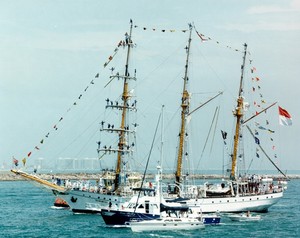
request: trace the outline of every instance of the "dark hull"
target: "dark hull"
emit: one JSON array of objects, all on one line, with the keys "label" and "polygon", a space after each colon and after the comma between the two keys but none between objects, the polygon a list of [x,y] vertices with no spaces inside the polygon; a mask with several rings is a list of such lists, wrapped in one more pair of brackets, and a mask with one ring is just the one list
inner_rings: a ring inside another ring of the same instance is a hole
[{"label": "dark hull", "polygon": [[[106,224],[106,225],[111,226],[123,226],[127,224],[129,222],[133,220],[137,221],[150,220],[156,219],[160,218],[160,215],[155,214],[157,215],[146,213],[139,213],[120,211],[102,209],[101,212],[102,217]],[[208,225],[216,225],[220,223],[221,218],[217,216],[207,217],[203,216],[203,224]]]},{"label": "dark hull", "polygon": [[219,217],[206,217],[204,216],[203,220],[203,224],[206,225],[216,225],[220,224],[220,222],[221,218]]},{"label": "dark hull", "polygon": [[113,226],[124,226],[128,222],[135,220],[139,221],[146,220],[158,219],[160,216],[147,213],[136,213],[132,212],[118,211],[102,209],[101,212],[102,217],[106,224],[106,225]]},{"label": "dark hull", "polygon": [[57,207],[65,208],[69,208],[69,205],[67,204],[54,203],[54,206]]},{"label": "dark hull", "polygon": [[100,214],[100,211],[95,210],[83,209],[72,209],[72,212],[78,214]]}]

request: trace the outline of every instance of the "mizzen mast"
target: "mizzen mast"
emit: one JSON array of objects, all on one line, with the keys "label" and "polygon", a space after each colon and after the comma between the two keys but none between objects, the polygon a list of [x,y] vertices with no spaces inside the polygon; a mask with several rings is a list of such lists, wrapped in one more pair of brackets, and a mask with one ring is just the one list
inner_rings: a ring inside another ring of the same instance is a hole
[{"label": "mizzen mast", "polygon": [[236,171],[237,157],[239,142],[240,134],[240,130],[242,122],[242,119],[244,115],[244,108],[243,110],[244,104],[243,90],[244,72],[247,49],[247,44],[244,44],[243,64],[242,63],[241,70],[241,75],[239,88],[239,92],[237,101],[237,105],[233,113],[236,118],[236,123],[234,140],[234,144],[232,158],[232,165],[231,172],[230,176],[233,181],[236,177]]},{"label": "mizzen mast", "polygon": [[186,47],[186,52],[187,54],[186,59],[184,80],[182,96],[181,103],[181,123],[179,137],[179,143],[177,159],[177,167],[175,175],[175,179],[176,186],[175,191],[178,195],[179,193],[179,186],[181,182],[182,170],[182,162],[184,154],[184,146],[185,148],[184,142],[187,135],[186,129],[186,125],[187,117],[189,113],[190,99],[190,95],[187,89],[188,79],[188,70],[189,60],[190,50],[191,40],[192,26],[193,25],[189,24],[189,35],[188,44]]}]

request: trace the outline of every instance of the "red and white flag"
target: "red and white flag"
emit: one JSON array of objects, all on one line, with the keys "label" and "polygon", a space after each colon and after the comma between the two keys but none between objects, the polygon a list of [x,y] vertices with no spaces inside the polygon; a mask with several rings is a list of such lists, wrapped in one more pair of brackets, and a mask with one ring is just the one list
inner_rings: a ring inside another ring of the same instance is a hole
[{"label": "red and white flag", "polygon": [[287,126],[291,126],[292,124],[292,118],[290,114],[284,109],[279,106],[278,105],[279,111],[279,124],[282,125]]}]

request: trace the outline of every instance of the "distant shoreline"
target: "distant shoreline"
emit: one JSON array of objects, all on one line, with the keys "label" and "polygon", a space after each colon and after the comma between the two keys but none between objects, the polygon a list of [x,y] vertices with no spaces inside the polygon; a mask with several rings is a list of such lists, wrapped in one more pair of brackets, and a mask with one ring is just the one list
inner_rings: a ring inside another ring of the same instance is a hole
[{"label": "distant shoreline", "polygon": [[[42,179],[49,180],[51,180],[53,176],[57,178],[63,179],[76,180],[96,180],[100,178],[102,174],[103,173],[45,173],[41,174],[37,173],[36,175]],[[19,175],[17,175],[9,171],[1,171],[0,174],[0,181],[25,181],[26,179]],[[202,175],[199,174],[195,175],[190,175],[189,178],[192,179],[220,179],[224,178],[224,176],[217,174],[209,174],[211,175],[204,174]],[[286,176],[289,179],[300,179],[300,174],[291,174]],[[164,176],[163,174],[163,179],[175,179],[175,176],[172,174],[165,174]],[[267,174],[268,176],[273,178],[276,179],[281,178],[282,180],[283,176],[281,175],[277,175]],[[154,174],[147,174],[145,179],[152,179],[154,178]]]}]

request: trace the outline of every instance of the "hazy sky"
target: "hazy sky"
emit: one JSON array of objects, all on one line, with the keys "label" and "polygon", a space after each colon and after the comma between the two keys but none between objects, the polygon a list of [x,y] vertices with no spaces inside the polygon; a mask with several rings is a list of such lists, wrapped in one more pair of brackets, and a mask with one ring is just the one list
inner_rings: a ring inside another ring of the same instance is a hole
[{"label": "hazy sky", "polygon": [[[204,118],[199,111],[198,124],[205,124],[208,129],[216,104],[230,100],[228,116],[234,106],[240,75],[240,65],[242,61],[242,54],[232,49],[242,50],[245,42],[249,45],[249,56],[253,61],[263,89],[266,100],[271,103],[277,101],[279,105],[288,110],[293,118],[293,127],[277,127],[276,146],[279,164],[283,170],[300,169],[300,160],[297,155],[296,151],[300,130],[299,87],[300,63],[300,2],[296,0],[255,0],[251,1],[223,0],[161,1],[129,0],[125,1],[71,0],[60,1],[50,0],[0,1],[0,113],[1,117],[0,162],[10,165],[13,156],[20,160],[32,152],[28,164],[35,158],[42,157],[48,160],[61,157],[96,157],[99,123],[105,115],[104,108],[106,104],[105,100],[110,93],[120,94],[120,89],[113,84],[104,89],[104,85],[108,82],[109,68],[103,69],[103,65],[129,29],[129,20],[133,19],[135,25],[133,38],[137,45],[133,51],[132,64],[137,70],[138,81],[136,87],[139,110],[139,155],[144,160],[150,147],[161,105],[166,104],[166,119],[178,124],[178,118],[171,118],[179,107],[185,56],[184,48],[188,35],[180,30],[188,29],[188,23],[193,22],[199,32],[214,40],[203,43],[195,33],[193,34],[192,67],[190,78],[197,82],[191,89],[200,103],[224,89],[224,98],[216,100],[215,105],[211,107]],[[166,133],[165,161],[172,168],[176,151],[177,137],[171,136],[178,133],[176,125],[170,134]],[[221,169],[222,159],[215,156],[212,160],[203,158],[201,169]],[[224,111],[220,111],[221,127],[231,132],[232,117],[221,118]],[[198,156],[201,152],[207,133],[199,132]],[[122,73],[124,60],[115,58],[109,66],[118,67]],[[222,148],[215,146],[216,154],[222,157]],[[215,143],[222,145],[221,136],[217,134]],[[41,141],[49,131],[49,138],[41,145]],[[123,56],[125,52],[120,51],[116,56]],[[204,92],[208,93],[201,98],[197,96]],[[99,79],[95,79],[95,73],[100,73]],[[94,79],[96,84],[89,84]],[[35,146],[42,147],[36,151]],[[59,126],[56,131],[54,125]],[[267,169],[270,164],[266,162]]]}]

